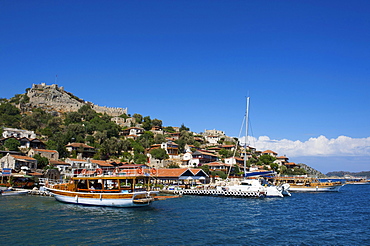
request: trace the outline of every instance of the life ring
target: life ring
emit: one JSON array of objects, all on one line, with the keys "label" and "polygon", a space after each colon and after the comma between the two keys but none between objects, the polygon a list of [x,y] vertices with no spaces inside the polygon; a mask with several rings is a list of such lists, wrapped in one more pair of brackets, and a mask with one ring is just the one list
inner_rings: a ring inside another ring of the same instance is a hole
[{"label": "life ring", "polygon": [[97,168],[96,171],[97,175],[102,175],[103,174],[103,170],[101,168]]},{"label": "life ring", "polygon": [[83,169],[81,172],[82,175],[86,175],[87,171],[86,169]]},{"label": "life ring", "polygon": [[115,175],[119,173],[119,168],[118,167],[114,169],[113,174]]},{"label": "life ring", "polygon": [[151,174],[154,175],[158,174],[157,173],[157,170],[154,168],[151,169]]},{"label": "life ring", "polygon": [[137,170],[138,174],[142,174],[143,172],[141,167],[138,167]]}]

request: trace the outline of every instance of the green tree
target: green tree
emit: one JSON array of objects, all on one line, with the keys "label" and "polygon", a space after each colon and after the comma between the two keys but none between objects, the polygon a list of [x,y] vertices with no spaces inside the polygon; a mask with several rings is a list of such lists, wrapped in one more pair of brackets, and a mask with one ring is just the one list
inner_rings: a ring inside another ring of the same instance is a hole
[{"label": "green tree", "polygon": [[37,160],[37,166],[39,169],[43,169],[47,167],[49,163],[49,162],[48,158],[42,156],[38,154],[36,154],[32,157]]},{"label": "green tree", "polygon": [[164,130],[166,132],[171,133],[175,133],[176,132],[172,126],[167,126],[169,127],[165,127]]},{"label": "green tree", "polygon": [[121,161],[124,162],[129,162],[129,163],[133,161],[134,159],[134,157],[131,153],[127,152],[123,152],[122,155]]},{"label": "green tree", "polygon": [[160,144],[166,141],[166,139],[164,135],[162,134],[158,134],[154,136],[154,144]]},{"label": "green tree", "polygon": [[183,131],[188,131],[191,129],[186,127],[184,126],[186,125],[182,124],[179,130],[180,132]]},{"label": "green tree", "polygon": [[16,139],[14,138],[11,138],[7,139],[4,143],[4,147],[8,149],[8,151],[18,151],[20,146],[21,146],[20,142]]},{"label": "green tree", "polygon": [[142,126],[146,131],[150,131],[148,130],[152,129],[152,121],[149,116],[145,116],[144,118],[144,122],[143,122]]},{"label": "green tree", "polygon": [[67,126],[66,127],[63,133],[65,137],[68,142],[80,142],[80,143],[84,142],[85,136],[85,129],[83,125],[76,123],[72,123]]},{"label": "green tree", "polygon": [[263,155],[259,157],[259,161],[263,164],[265,165],[269,165],[273,163],[276,159],[276,158],[270,155]]},{"label": "green tree", "polygon": [[145,148],[150,148],[151,146],[154,142],[154,135],[153,133],[149,131],[145,131],[141,136],[140,135],[136,141]]},{"label": "green tree", "polygon": [[1,103],[0,106],[0,125],[3,126],[9,127],[13,127],[17,128],[20,127],[20,123],[21,119],[20,110],[16,107],[13,105],[9,103]]},{"label": "green tree", "polygon": [[234,152],[233,151],[222,148],[223,149],[220,149],[218,153],[220,154],[222,158],[228,158],[233,156],[234,154]]},{"label": "green tree", "polygon": [[165,149],[159,148],[157,149],[152,149],[150,152],[150,153],[154,159],[158,159],[158,160],[162,161],[169,158],[169,156],[166,151]]},{"label": "green tree", "polygon": [[141,144],[136,141],[132,141],[131,145],[134,151],[134,154],[144,154],[145,150],[145,149]]},{"label": "green tree", "polygon": [[140,114],[135,113],[133,116],[133,118],[134,118],[136,123],[139,124],[141,124],[143,119],[143,116]]},{"label": "green tree", "polygon": [[210,174],[210,170],[208,165],[204,165],[200,166],[200,167],[205,173],[209,175]]},{"label": "green tree", "polygon": [[122,141],[114,137],[113,137],[104,141],[102,145],[101,146],[101,154],[107,157],[113,156],[116,157],[120,156],[122,151]]},{"label": "green tree", "polygon": [[126,120],[129,118],[131,118],[126,114],[125,113],[123,114],[118,117],[123,118]]},{"label": "green tree", "polygon": [[70,142],[70,139],[67,139],[63,133],[59,132],[54,134],[48,139],[48,140],[46,143],[48,149],[57,150],[60,158],[64,158],[68,156],[69,153],[68,152],[66,149],[65,145],[69,143],[67,142]]},{"label": "green tree", "polygon": [[234,175],[238,176],[244,173],[242,172],[241,171],[238,165],[236,164],[234,164],[232,169],[230,173],[231,175],[236,176]]},{"label": "green tree", "polygon": [[76,123],[81,123],[82,121],[82,115],[78,112],[69,112],[65,114],[65,125],[68,125]]},{"label": "green tree", "polygon": [[83,105],[82,108],[81,106],[77,112],[81,115],[84,120],[85,121],[89,121],[94,118],[97,114],[95,110],[92,109],[90,105]]},{"label": "green tree", "polygon": [[152,125],[152,126],[156,126],[161,128],[162,126],[162,120],[154,119],[151,121]]},{"label": "green tree", "polygon": [[147,163],[147,156],[145,154],[135,153],[134,156],[134,163],[139,164],[143,164]]},{"label": "green tree", "polygon": [[227,175],[222,171],[212,171],[211,174],[211,176],[215,176],[213,177],[217,176],[221,178],[222,179],[226,179],[227,177]]},{"label": "green tree", "polygon": [[178,140],[174,141],[178,144],[179,152],[182,153],[183,153],[185,149],[185,145],[187,144],[189,145],[193,145],[195,142],[193,134],[191,132],[185,131],[184,130],[180,132],[180,136]]},{"label": "green tree", "polygon": [[278,173],[279,173],[279,165],[276,163],[271,163],[269,164],[271,169]]}]

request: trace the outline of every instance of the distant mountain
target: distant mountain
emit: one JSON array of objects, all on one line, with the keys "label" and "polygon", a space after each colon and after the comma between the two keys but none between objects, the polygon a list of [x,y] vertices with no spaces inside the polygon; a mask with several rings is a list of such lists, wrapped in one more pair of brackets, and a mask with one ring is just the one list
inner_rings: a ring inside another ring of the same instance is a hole
[{"label": "distant mountain", "polygon": [[334,172],[329,172],[325,175],[330,176],[342,177],[346,176],[361,177],[370,177],[370,171],[353,172],[343,171],[332,171]]}]

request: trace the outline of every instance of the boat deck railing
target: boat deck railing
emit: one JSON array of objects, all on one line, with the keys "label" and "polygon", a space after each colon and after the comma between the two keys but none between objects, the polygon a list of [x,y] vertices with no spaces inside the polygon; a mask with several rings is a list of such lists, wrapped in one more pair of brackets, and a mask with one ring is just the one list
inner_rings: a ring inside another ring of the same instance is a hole
[{"label": "boat deck railing", "polygon": [[117,168],[112,171],[110,168],[110,170],[104,169],[106,170],[100,169],[99,168],[93,170],[83,169],[79,174],[78,172],[77,177],[85,177],[106,176],[143,176],[152,177],[156,176],[157,172],[157,170],[153,168],[145,168],[127,169],[123,169]]}]

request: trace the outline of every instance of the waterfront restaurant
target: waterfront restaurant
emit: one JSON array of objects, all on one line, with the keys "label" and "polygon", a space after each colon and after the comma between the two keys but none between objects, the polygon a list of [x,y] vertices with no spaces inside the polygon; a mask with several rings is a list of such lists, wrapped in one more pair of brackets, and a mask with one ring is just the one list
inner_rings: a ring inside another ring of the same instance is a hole
[{"label": "waterfront restaurant", "polygon": [[204,184],[209,183],[209,176],[201,169],[179,168],[162,168],[157,170],[155,177],[157,179],[157,183],[160,183],[166,185],[181,185],[186,186],[200,184]]}]

